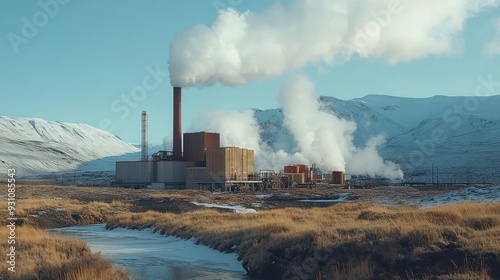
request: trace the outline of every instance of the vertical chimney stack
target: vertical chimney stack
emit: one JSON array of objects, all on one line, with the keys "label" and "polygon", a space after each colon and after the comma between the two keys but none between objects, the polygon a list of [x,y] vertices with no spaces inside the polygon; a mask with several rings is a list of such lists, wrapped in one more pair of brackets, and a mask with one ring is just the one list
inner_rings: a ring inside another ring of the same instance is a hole
[{"label": "vertical chimney stack", "polygon": [[142,114],[142,118],[141,137],[141,160],[143,161],[147,161],[148,159],[148,119],[147,112],[143,110]]},{"label": "vertical chimney stack", "polygon": [[182,161],[182,137],[181,116],[181,95],[182,91],[181,87],[174,87],[173,90],[173,160],[178,161]]}]

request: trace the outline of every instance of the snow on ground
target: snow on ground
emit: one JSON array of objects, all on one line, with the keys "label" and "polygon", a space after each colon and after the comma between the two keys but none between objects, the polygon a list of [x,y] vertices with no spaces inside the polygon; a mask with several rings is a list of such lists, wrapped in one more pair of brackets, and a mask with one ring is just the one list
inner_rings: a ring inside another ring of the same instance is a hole
[{"label": "snow on ground", "polygon": [[100,251],[105,258],[112,258],[118,266],[129,268],[132,272],[132,276],[142,279],[165,279],[169,280],[186,279],[246,279],[245,272],[238,260],[236,254],[221,253],[206,246],[196,245],[193,240],[186,240],[170,236],[165,236],[158,233],[153,233],[151,229],[141,231],[119,228],[112,230],[105,230],[105,225],[90,225],[88,226],[77,226],[48,230],[52,233],[77,237],[87,242],[93,252]]},{"label": "snow on ground", "polygon": [[[436,168],[435,177],[439,177],[440,182],[486,183],[491,182],[500,182],[498,159],[500,155],[500,122],[498,111],[500,104],[500,95],[488,97],[487,101],[481,101],[478,109],[461,118],[459,122],[449,120],[461,117],[453,114],[444,119],[443,114],[458,105],[463,105],[467,99],[463,97],[453,97],[437,96],[426,98],[408,98],[378,95],[370,95],[349,101],[324,96],[320,98],[321,110],[355,122],[357,126],[353,141],[359,146],[365,145],[367,140],[376,135],[383,134],[388,142],[380,147],[380,153],[384,158],[400,164],[405,174],[405,180],[416,182],[429,182],[438,178],[432,178],[432,165]],[[129,160],[138,160],[140,157],[139,148],[123,142],[115,135],[88,125],[51,121],[35,118],[0,117],[0,168],[18,168],[17,177],[21,178],[31,172],[105,171],[114,172],[116,161]],[[288,152],[293,152],[296,144],[290,133],[283,124],[283,110],[279,109],[254,110],[262,140],[267,143],[276,150],[282,149]],[[150,145],[150,154],[158,150],[163,149],[162,145]],[[436,141],[434,135],[437,130],[443,133],[443,139]]]},{"label": "snow on ground", "polygon": [[[358,146],[364,146],[369,139],[376,135],[384,135],[388,141],[378,149],[383,158],[400,164],[405,174],[405,180],[416,182],[432,182],[432,164],[435,166],[441,182],[485,183],[500,182],[499,164],[498,159],[500,155],[500,121],[498,110],[500,103],[500,95],[492,96],[480,102],[478,110],[470,112],[465,116],[453,113],[456,106],[462,106],[467,101],[467,97],[455,97],[437,96],[426,98],[409,98],[379,95],[369,95],[365,97],[351,100],[343,100],[325,96],[320,97],[321,108],[323,111],[357,123],[357,128],[354,134],[354,143]],[[269,144],[276,151],[282,149],[287,152],[294,153],[296,145],[291,134],[283,123],[283,113],[281,109],[269,109],[267,110],[254,110],[262,141]]]},{"label": "snow on ground", "polygon": [[256,195],[254,196],[260,199],[267,199],[273,197],[273,195],[271,194],[258,194],[260,195]]},{"label": "snow on ground", "polygon": [[350,198],[353,194],[349,193],[341,193],[337,195],[340,196],[336,199],[309,199],[297,200],[297,202],[312,203],[327,203],[344,202]]},{"label": "snow on ground", "polygon": [[205,203],[194,202],[196,201],[190,203],[197,205],[198,206],[202,206],[210,208],[215,208],[228,209],[232,210],[237,213],[245,214],[252,213],[256,213],[258,212],[254,209],[246,208],[240,205],[224,205]]},{"label": "snow on ground", "polygon": [[56,172],[72,170],[99,171],[114,170],[114,162],[122,157],[127,158],[127,154],[139,153],[139,149],[122,141],[119,137],[103,130],[84,124],[57,122],[34,118],[0,117],[0,169],[16,168],[18,178],[34,173],[49,172]]},{"label": "snow on ground", "polygon": [[469,187],[448,193],[444,194],[436,195],[419,199],[415,199],[407,200],[406,203],[410,205],[416,205],[420,207],[429,207],[442,205],[459,203],[466,202],[491,202],[500,201],[500,186],[495,186],[493,187]]},{"label": "snow on ground", "polygon": [[382,195],[373,197],[374,200],[383,204],[396,206],[401,204],[412,205],[424,208],[425,207],[430,207],[451,204],[469,202],[476,202],[483,203],[500,201],[500,186],[491,186],[489,187],[467,187],[446,193],[418,198],[410,198],[398,195],[395,189],[395,196],[387,195]]}]

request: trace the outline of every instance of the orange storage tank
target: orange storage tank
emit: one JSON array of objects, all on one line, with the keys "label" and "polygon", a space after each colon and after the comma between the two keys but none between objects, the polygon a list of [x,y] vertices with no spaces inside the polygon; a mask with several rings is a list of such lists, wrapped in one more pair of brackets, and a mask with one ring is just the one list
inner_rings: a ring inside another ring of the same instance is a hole
[{"label": "orange storage tank", "polygon": [[305,178],[304,178],[306,182],[309,182],[310,181],[309,170],[309,166],[307,165],[301,164],[303,165],[297,165],[299,169],[299,173],[303,173]]},{"label": "orange storage tank", "polygon": [[299,170],[299,166],[291,165],[287,166],[284,166],[284,173],[300,173]]},{"label": "orange storage tank", "polygon": [[333,171],[332,174],[332,184],[343,185],[344,185],[344,172],[340,171]]},{"label": "orange storage tank", "polygon": [[299,173],[307,173],[308,171],[308,165],[297,165],[297,166],[299,169]]}]

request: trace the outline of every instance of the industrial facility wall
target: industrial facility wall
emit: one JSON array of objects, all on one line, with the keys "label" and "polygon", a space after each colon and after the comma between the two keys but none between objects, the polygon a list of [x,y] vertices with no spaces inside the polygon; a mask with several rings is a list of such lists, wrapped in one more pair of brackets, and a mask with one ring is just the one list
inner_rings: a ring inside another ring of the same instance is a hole
[{"label": "industrial facility wall", "polygon": [[224,180],[248,180],[248,175],[254,172],[254,150],[243,149],[235,147],[227,147],[225,148],[207,149],[207,175],[213,177],[220,178],[224,178]]},{"label": "industrial facility wall", "polygon": [[220,148],[220,134],[218,133],[204,133],[204,141],[205,145],[203,146],[207,149],[212,148]]},{"label": "industrial facility wall", "polygon": [[284,166],[284,173],[300,173],[304,174],[305,179],[303,179],[307,182],[310,181],[311,177],[310,174],[308,165],[300,164],[302,165],[292,165]]},{"label": "industrial facility wall", "polygon": [[220,147],[220,134],[216,133],[202,132],[195,133],[184,133],[184,151],[183,153],[185,161],[194,161],[205,162],[206,158],[205,153],[207,149]]},{"label": "industrial facility wall", "polygon": [[125,183],[148,183],[152,182],[153,176],[153,167],[154,162],[148,161],[131,161],[129,162],[116,162],[116,178],[118,182]]},{"label": "industrial facility wall", "polygon": [[305,184],[306,182],[305,178],[305,174],[303,173],[286,173],[283,175],[288,176],[289,183],[293,182],[297,184]]},{"label": "industrial facility wall", "polygon": [[185,171],[187,167],[191,167],[195,165],[194,162],[170,161],[157,161],[156,164],[156,177],[155,182],[161,183],[172,184],[185,184]]},{"label": "industrial facility wall", "polygon": [[128,162],[116,162],[116,178],[119,183],[143,183],[147,184],[155,182],[156,183],[164,183],[167,185],[175,185],[177,186],[185,184],[185,171],[187,167],[191,167],[196,164],[193,162],[171,161],[132,161]]},{"label": "industrial facility wall", "polygon": [[207,175],[206,171],[206,167],[191,167],[186,169],[186,177],[185,182],[186,189],[198,189],[199,187],[199,183],[209,183],[210,179]]},{"label": "industrial facility wall", "polygon": [[290,166],[285,166],[284,169],[284,173],[299,173],[299,166],[295,165],[288,165]]}]

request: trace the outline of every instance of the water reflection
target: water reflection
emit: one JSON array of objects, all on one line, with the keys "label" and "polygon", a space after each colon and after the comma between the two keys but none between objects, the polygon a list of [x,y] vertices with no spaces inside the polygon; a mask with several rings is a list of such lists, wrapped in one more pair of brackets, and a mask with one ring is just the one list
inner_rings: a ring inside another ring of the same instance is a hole
[{"label": "water reflection", "polygon": [[224,280],[243,279],[248,280],[253,278],[248,277],[238,261],[236,254],[227,254],[216,251],[204,246],[197,245],[191,240],[184,240],[179,238],[162,236],[158,233],[153,233],[149,230],[145,231],[131,230],[119,228],[114,230],[105,230],[105,225],[92,225],[88,226],[79,226],[48,230],[54,234],[73,236],[86,241],[93,252],[100,251],[105,258],[112,258],[118,266],[128,268],[137,279],[153,280],[157,279],[176,280],[192,279],[203,280],[212,280],[217,279]]}]

